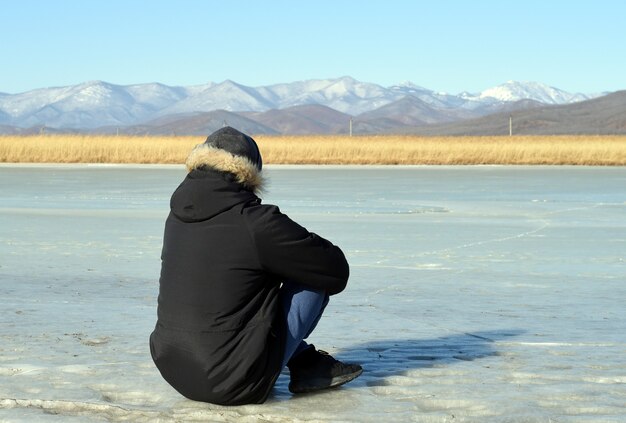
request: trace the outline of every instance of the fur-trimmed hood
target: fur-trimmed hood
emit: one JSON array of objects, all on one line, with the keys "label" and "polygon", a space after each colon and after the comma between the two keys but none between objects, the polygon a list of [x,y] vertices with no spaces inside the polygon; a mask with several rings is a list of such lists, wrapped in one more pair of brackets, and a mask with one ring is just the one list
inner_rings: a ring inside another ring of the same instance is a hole
[{"label": "fur-trimmed hood", "polygon": [[171,212],[179,219],[184,222],[198,222],[207,220],[237,205],[260,201],[257,195],[262,190],[263,180],[260,168],[246,157],[240,156],[204,143],[197,146],[192,150],[186,162],[189,173],[173,194],[170,202]]},{"label": "fur-trimmed hood", "polygon": [[237,182],[241,184],[247,189],[258,195],[262,192],[264,183],[262,172],[252,161],[245,157],[233,154],[225,150],[204,143],[196,146],[189,155],[186,161],[187,171],[211,169],[220,172],[226,172],[232,174]]}]

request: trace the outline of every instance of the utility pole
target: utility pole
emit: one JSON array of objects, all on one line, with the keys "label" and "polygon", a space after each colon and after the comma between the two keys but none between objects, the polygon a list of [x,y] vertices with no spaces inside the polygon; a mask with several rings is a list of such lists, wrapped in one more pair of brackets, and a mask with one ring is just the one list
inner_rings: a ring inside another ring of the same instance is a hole
[{"label": "utility pole", "polygon": [[351,116],[349,123],[349,136],[352,137],[353,131],[353,119]]},{"label": "utility pole", "polygon": [[512,134],[512,115],[510,115],[509,118],[509,136],[512,136],[513,132]]}]

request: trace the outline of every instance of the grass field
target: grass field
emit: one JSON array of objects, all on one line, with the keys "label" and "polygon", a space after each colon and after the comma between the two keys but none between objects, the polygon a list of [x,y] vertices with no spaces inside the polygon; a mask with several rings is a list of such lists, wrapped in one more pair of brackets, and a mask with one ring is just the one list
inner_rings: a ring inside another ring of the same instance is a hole
[{"label": "grass field", "polygon": [[[472,164],[538,164],[561,165],[626,165],[626,136],[518,136],[456,137],[384,136],[255,136],[266,164],[444,164],[449,165]],[[183,163],[193,146],[204,141],[204,137],[65,135],[35,135],[31,136],[0,136],[0,162],[21,163],[147,163],[160,164]]]}]

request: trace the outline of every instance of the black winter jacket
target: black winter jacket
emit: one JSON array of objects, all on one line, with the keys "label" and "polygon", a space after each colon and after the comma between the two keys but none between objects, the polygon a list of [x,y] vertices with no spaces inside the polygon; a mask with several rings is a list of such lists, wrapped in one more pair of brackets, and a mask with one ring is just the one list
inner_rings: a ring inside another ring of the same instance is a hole
[{"label": "black winter jacket", "polygon": [[282,369],[285,326],[278,300],[281,281],[291,280],[335,294],[345,289],[349,271],[343,252],[328,241],[308,231],[280,212],[277,206],[263,205],[255,193],[262,182],[260,173],[250,161],[201,143],[191,154],[187,162],[190,172],[171,197],[171,210],[165,225],[158,305],[158,319],[150,340],[152,358],[165,380],[187,398],[218,404],[233,405],[264,402]]}]

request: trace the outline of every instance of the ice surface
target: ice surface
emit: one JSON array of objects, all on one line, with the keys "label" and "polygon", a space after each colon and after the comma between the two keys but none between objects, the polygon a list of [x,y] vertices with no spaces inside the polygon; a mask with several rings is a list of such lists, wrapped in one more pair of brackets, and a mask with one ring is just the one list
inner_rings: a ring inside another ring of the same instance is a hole
[{"label": "ice surface", "polygon": [[626,168],[554,167],[267,167],[270,184],[264,201],[279,204],[286,214],[343,247],[351,264],[351,279],[347,291],[333,298],[311,341],[339,358],[362,363],[366,371],[359,379],[336,390],[294,397],[287,391],[288,375],[282,375],[267,404],[238,407],[222,407],[185,400],[163,381],[150,360],[147,340],[154,323],[162,232],[170,195],[184,175],[183,167],[22,166],[0,165],[0,421],[367,421],[494,421],[626,422]]}]

